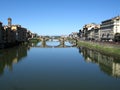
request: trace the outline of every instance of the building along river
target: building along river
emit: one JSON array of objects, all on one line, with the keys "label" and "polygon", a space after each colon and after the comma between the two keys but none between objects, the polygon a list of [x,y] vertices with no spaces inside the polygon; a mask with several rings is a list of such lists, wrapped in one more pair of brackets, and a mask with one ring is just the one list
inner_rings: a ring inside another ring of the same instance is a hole
[{"label": "building along river", "polygon": [[81,47],[72,47],[72,46],[69,42],[65,42],[65,46],[60,46],[60,43],[56,41],[48,41],[45,46],[40,44],[43,44],[41,43],[31,44],[27,46],[20,46],[12,48],[0,50],[0,90],[120,90],[120,58],[113,57],[104,55],[98,52]]}]

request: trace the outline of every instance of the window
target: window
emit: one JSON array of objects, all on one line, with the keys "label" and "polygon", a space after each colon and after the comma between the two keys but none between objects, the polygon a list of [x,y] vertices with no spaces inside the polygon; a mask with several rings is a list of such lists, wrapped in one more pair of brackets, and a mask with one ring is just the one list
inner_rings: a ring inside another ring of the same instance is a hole
[{"label": "window", "polygon": [[108,33],[107,36],[107,38],[111,35]]},{"label": "window", "polygon": [[102,37],[104,37],[104,34],[102,34]]}]

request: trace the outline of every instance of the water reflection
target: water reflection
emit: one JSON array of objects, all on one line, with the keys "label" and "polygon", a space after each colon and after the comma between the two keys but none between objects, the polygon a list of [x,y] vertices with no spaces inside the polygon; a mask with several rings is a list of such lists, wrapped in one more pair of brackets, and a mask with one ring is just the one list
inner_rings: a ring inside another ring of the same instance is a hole
[{"label": "water reflection", "polygon": [[60,42],[58,41],[54,41],[50,42],[52,41],[47,41],[46,44],[48,46],[56,46],[60,45]]},{"label": "water reflection", "polygon": [[86,62],[90,62],[95,63],[99,65],[101,71],[102,71],[108,75],[112,76],[116,78],[120,78],[120,58],[113,57],[102,54],[93,50],[88,49],[83,47],[79,47],[79,53],[84,57]]},{"label": "water reflection", "polygon": [[1,76],[4,72],[4,69],[7,68],[10,70],[8,71],[12,71],[13,67],[13,64],[15,64],[22,60],[23,58],[27,56],[27,52],[28,48],[25,46],[20,46],[18,47],[10,48],[8,49],[0,50],[0,74]]},{"label": "water reflection", "polygon": [[[30,47],[29,45],[30,49],[28,52],[28,47],[22,46],[21,46],[13,48],[9,49],[5,49],[4,51],[0,51],[0,71],[2,76],[0,78],[0,90],[51,90],[90,90],[88,89],[97,90],[119,90],[120,88],[120,84],[119,86],[120,81],[110,77],[110,78],[107,76],[110,75],[120,78],[120,72],[119,74],[120,69],[118,68],[120,65],[116,58],[110,57],[108,57],[97,52],[83,48],[79,48],[80,56],[77,48],[42,48],[36,47],[38,48]],[[106,75],[102,73],[99,69],[99,67],[104,72],[108,74],[108,75]],[[97,63],[96,64],[86,63],[87,62]],[[12,70],[12,73],[8,72],[8,70]],[[85,57],[85,62],[84,60]]]}]

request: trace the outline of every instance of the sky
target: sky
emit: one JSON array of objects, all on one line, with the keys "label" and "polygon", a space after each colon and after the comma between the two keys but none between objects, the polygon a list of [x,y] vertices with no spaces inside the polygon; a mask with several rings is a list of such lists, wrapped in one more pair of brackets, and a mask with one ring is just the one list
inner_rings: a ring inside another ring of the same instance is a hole
[{"label": "sky", "polygon": [[100,24],[102,20],[103,21],[114,17],[120,15],[120,0],[0,0],[0,21],[4,24],[2,25],[6,25],[8,24],[7,21],[8,17],[12,18],[12,24],[18,24],[26,28],[31,31],[31,32],[36,33],[39,35],[67,35],[72,33],[73,32],[79,32],[79,30],[86,24],[93,23]]}]

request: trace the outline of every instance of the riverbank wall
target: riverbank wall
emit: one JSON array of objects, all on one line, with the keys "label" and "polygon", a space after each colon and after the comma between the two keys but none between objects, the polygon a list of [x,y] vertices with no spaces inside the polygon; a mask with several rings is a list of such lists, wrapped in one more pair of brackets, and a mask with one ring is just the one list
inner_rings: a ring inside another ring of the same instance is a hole
[{"label": "riverbank wall", "polygon": [[99,52],[104,54],[113,56],[120,57],[120,44],[119,43],[113,44],[115,43],[100,42],[87,41],[83,41],[79,40],[78,43],[78,47],[82,46],[83,47],[84,47],[95,50]]}]

